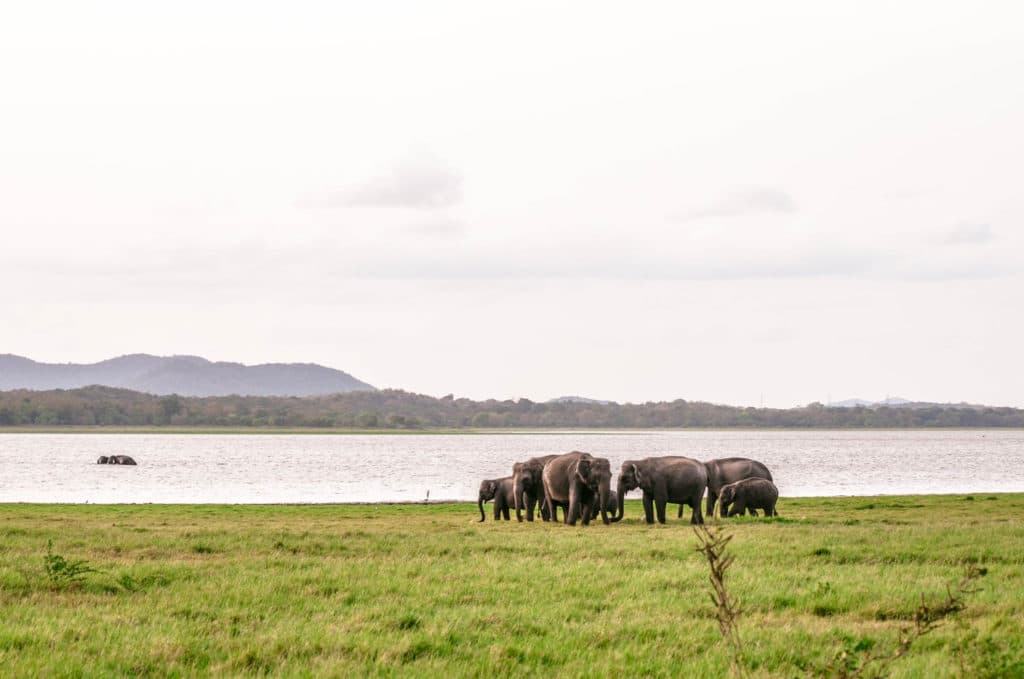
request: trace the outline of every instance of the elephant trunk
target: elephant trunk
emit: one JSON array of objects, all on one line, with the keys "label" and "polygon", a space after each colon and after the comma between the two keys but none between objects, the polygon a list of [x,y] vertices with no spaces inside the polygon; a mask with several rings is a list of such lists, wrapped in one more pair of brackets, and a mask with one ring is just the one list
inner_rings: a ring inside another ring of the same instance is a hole
[{"label": "elephant trunk", "polygon": [[617,485],[616,499],[617,501],[616,510],[613,516],[610,520],[612,523],[621,521],[624,515],[624,497],[626,492],[627,492],[621,479],[621,477]]},{"label": "elephant trunk", "polygon": [[477,522],[485,522],[485,513],[483,508],[483,504],[484,500],[483,500],[482,494],[478,496],[478,506],[480,513],[481,519]]}]

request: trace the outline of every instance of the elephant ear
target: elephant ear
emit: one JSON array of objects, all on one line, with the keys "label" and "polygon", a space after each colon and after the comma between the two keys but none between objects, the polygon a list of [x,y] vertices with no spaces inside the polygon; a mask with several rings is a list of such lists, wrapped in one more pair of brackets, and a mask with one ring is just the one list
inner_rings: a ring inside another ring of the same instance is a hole
[{"label": "elephant ear", "polygon": [[589,460],[584,459],[580,459],[577,466],[577,474],[580,478],[585,480],[590,472],[591,464]]},{"label": "elephant ear", "polygon": [[635,482],[639,484],[641,483],[641,474],[639,468],[636,464],[632,464],[631,467]]},{"label": "elephant ear", "polygon": [[492,480],[488,483],[489,492],[493,494],[496,493],[498,485],[497,482]]}]

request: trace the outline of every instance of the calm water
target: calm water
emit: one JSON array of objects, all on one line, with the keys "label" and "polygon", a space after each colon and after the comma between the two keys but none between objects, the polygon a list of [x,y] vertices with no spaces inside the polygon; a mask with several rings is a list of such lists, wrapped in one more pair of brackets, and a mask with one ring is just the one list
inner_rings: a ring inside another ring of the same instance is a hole
[{"label": "calm water", "polygon": [[[475,500],[479,479],[509,475],[512,463],[536,455],[582,450],[609,458],[616,472],[623,460],[662,454],[680,454],[701,459],[731,456],[755,457],[770,466],[782,496],[807,496],[1024,491],[1024,430],[959,430],[955,431],[780,431],[592,432],[545,434],[446,435],[102,435],[0,434],[0,502],[183,503],[320,503],[380,501],[411,501],[444,499]],[[140,463],[137,467],[96,465],[98,456],[112,454],[130,454]]]}]

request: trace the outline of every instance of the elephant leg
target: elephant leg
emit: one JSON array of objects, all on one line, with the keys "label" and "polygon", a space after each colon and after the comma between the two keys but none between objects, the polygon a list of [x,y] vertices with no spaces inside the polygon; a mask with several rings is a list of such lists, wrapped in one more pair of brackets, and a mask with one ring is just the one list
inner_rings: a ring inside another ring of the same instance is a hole
[{"label": "elephant leg", "polygon": [[681,519],[683,518],[684,508],[684,503],[680,503],[678,509],[678,513],[677,518]]},{"label": "elephant leg", "polygon": [[691,500],[690,505],[692,509],[691,514],[691,524],[696,525],[704,524],[704,518],[701,511],[701,497],[697,496]]},{"label": "elephant leg", "polygon": [[534,522],[534,512],[537,501],[536,494],[527,491],[525,495],[525,501],[527,512],[526,520],[529,522]]},{"label": "elephant leg", "polygon": [[660,524],[666,524],[666,511],[667,499],[664,497],[655,497],[655,503],[657,515],[657,519]]},{"label": "elephant leg", "polygon": [[497,522],[501,517],[501,513],[500,504],[496,497],[493,507],[494,519]]},{"label": "elephant leg", "polygon": [[748,510],[750,515],[754,517],[758,516],[757,510],[753,508],[749,508]]},{"label": "elephant leg", "polygon": [[653,499],[652,495],[645,491],[643,493],[643,504],[645,515],[645,520],[647,524],[654,524]]},{"label": "elephant leg", "polygon": [[565,519],[565,524],[574,526],[579,515],[579,503],[580,505],[579,491],[576,483],[571,483],[569,490],[569,504]]},{"label": "elephant leg", "polygon": [[[714,517],[715,506],[718,498],[718,495],[709,489],[707,490],[706,509],[706,515]],[[682,508],[680,508],[680,516],[682,511]]]},{"label": "elephant leg", "polygon": [[738,515],[744,515],[746,508],[744,503],[739,500],[737,500],[733,505],[728,514],[730,517]]}]

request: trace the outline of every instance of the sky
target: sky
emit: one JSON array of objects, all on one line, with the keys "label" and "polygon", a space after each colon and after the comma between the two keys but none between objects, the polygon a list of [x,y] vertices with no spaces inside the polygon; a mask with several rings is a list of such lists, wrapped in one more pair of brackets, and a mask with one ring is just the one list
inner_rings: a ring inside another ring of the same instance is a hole
[{"label": "sky", "polygon": [[625,402],[682,399],[779,408],[856,397],[1024,405],[1024,9],[1016,2],[731,2],[727,3],[481,2],[42,2],[0,7],[0,287],[0,351],[49,362],[92,362],[127,353],[187,354],[247,363],[314,362],[342,369],[374,385],[440,396],[543,399],[572,394]]}]

